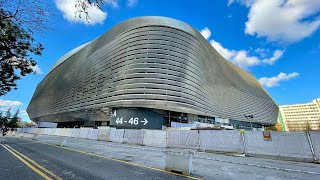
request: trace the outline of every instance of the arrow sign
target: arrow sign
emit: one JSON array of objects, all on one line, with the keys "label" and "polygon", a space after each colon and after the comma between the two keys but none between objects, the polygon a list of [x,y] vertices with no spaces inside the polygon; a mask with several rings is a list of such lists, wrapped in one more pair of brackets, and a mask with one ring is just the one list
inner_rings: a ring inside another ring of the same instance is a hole
[{"label": "arrow sign", "polygon": [[144,123],[143,125],[146,125],[148,122],[146,118],[145,117],[143,121],[140,121]]}]

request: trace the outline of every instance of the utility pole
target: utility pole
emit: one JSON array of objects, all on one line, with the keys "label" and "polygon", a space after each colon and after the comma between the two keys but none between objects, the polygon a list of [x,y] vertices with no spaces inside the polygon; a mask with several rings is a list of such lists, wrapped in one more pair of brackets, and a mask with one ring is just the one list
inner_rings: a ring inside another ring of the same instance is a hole
[{"label": "utility pole", "polygon": [[251,130],[253,129],[252,124],[253,119],[253,115],[244,115],[245,118],[249,120],[250,124]]}]

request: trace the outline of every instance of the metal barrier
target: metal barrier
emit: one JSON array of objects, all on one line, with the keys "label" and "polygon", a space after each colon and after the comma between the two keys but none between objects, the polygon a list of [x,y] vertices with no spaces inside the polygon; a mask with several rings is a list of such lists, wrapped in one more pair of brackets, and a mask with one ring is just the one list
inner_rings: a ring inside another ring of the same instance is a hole
[{"label": "metal barrier", "polygon": [[[191,149],[216,151],[242,153],[253,156],[261,155],[284,158],[288,158],[312,162],[320,162],[320,131],[300,132],[277,132],[271,131],[271,140],[265,140],[262,131],[247,131],[242,134],[241,131],[236,130],[230,131],[216,130],[170,130],[166,131],[160,130],[138,130],[126,129],[104,128],[97,129],[89,128],[76,128],[72,129],[66,128],[46,128],[42,129],[34,128],[18,128],[17,131],[21,137],[30,137],[34,134],[41,135],[52,135],[65,137],[81,138],[104,141],[110,141],[120,143],[136,144],[149,146],[162,147],[184,148]],[[7,135],[14,135],[14,133],[10,133]]]}]

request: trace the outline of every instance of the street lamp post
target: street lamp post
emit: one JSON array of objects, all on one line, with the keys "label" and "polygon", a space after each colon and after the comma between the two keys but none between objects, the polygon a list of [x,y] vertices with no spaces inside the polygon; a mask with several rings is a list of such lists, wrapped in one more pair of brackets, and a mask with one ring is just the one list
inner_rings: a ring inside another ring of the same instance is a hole
[{"label": "street lamp post", "polygon": [[252,124],[253,119],[253,115],[244,115],[245,118],[249,120],[250,124],[251,130],[253,129]]}]

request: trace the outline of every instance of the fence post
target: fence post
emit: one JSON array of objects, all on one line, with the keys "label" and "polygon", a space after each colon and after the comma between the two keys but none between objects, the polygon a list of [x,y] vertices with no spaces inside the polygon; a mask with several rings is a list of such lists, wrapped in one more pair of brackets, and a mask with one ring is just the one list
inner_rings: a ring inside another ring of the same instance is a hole
[{"label": "fence post", "polygon": [[140,145],[144,145],[144,130],[142,129],[140,130],[142,134],[142,144]]},{"label": "fence post", "polygon": [[199,152],[200,148],[200,130],[197,130],[198,134],[198,148],[197,148]]},{"label": "fence post", "polygon": [[122,139],[122,143],[126,143],[124,141],[125,137],[126,129],[124,129],[124,131]]},{"label": "fence post", "polygon": [[241,136],[242,134],[242,139],[243,143],[244,151],[245,156],[247,156],[246,144],[245,139],[245,130],[241,129],[240,132]]},{"label": "fence post", "polygon": [[317,158],[315,154],[312,142],[310,135],[310,132],[308,131],[306,131],[306,134],[308,139],[308,143],[309,143],[313,158],[314,162],[317,162]]},{"label": "fence post", "polygon": [[39,133],[40,129],[38,128],[35,134],[32,139],[33,140],[37,140],[37,136]]},{"label": "fence post", "polygon": [[166,148],[168,148],[168,135],[167,130],[165,130],[166,134]]}]

